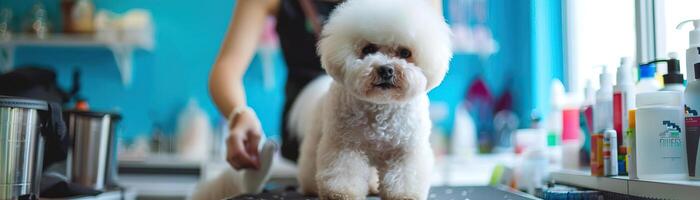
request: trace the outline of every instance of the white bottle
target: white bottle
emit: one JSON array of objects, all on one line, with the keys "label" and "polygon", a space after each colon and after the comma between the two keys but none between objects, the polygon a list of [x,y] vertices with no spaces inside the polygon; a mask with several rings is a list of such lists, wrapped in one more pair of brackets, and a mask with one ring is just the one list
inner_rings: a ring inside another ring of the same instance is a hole
[{"label": "white bottle", "polygon": [[688,20],[684,21],[677,25],[676,29],[679,29],[689,22],[693,22],[694,29],[689,32],[689,46],[686,52],[686,62],[687,76],[689,79],[695,77],[693,65],[696,63],[700,63],[700,19],[693,20]]},{"label": "white bottle", "polygon": [[675,91],[657,91],[637,94],[636,101],[637,108],[636,113],[636,132],[635,136],[636,170],[637,174],[640,179],[649,179],[653,180],[660,179],[684,179],[687,175],[686,156],[684,148],[685,129],[682,105],[682,93]]},{"label": "white bottle", "polygon": [[629,110],[635,107],[635,86],[632,77],[631,66],[627,57],[622,57],[620,65],[617,69],[617,83],[614,88],[613,99],[613,116],[614,128],[617,133],[618,145],[629,146],[626,135],[628,128],[628,114]]},{"label": "white bottle", "polygon": [[653,63],[648,63],[650,64],[640,64],[639,67],[639,80],[635,87],[635,91],[636,93],[640,93],[657,91],[662,88],[661,87],[658,82],[655,78],[655,68]]},{"label": "white bottle", "polygon": [[600,89],[596,93],[596,102],[593,113],[594,117],[594,128],[593,132],[596,133],[603,134],[606,129],[613,129],[613,90],[612,79],[611,74],[607,72],[607,67],[603,65],[603,70],[599,77],[600,85]]}]

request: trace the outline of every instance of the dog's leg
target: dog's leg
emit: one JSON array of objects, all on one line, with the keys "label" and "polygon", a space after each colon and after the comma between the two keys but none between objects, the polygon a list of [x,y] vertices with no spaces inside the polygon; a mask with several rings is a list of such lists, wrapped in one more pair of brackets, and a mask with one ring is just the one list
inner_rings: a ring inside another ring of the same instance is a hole
[{"label": "dog's leg", "polygon": [[427,198],[430,186],[430,175],[433,163],[433,157],[432,150],[426,145],[409,151],[403,152],[405,155],[386,161],[379,170],[380,180],[380,193],[381,199],[394,200],[422,200]]},{"label": "dog's leg", "polygon": [[371,167],[369,177],[370,175],[369,184],[369,194],[374,195],[378,195],[379,193],[379,183],[378,172],[376,168],[375,167]]},{"label": "dog's leg", "polygon": [[331,141],[324,136],[319,146],[317,168],[318,170],[316,178],[318,184],[320,199],[327,200],[348,200],[365,199],[368,193],[369,185],[369,176],[370,168],[366,156],[362,153],[352,149],[346,149],[339,146],[337,141]]},{"label": "dog's leg", "polygon": [[300,185],[301,192],[305,195],[318,195],[318,189],[315,178],[316,174],[316,152],[320,138],[322,137],[320,133],[320,127],[312,130],[309,134],[305,136],[302,142],[300,156],[298,162],[298,166],[299,172],[297,177]]}]

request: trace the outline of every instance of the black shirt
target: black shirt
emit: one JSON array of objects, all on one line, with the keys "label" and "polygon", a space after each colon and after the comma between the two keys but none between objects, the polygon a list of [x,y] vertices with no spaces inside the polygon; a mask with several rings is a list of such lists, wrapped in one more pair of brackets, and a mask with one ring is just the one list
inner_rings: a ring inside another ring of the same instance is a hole
[{"label": "black shirt", "polygon": [[[285,88],[285,101],[282,126],[282,145],[281,152],[284,157],[292,161],[297,161],[299,154],[299,147],[300,141],[287,128],[287,118],[288,112],[297,96],[304,87],[311,81],[326,72],[321,67],[320,58],[316,51],[316,46],[318,39],[312,25],[305,15],[299,0],[281,0],[277,15],[277,20],[276,31],[278,32],[280,44],[288,70]],[[338,3],[326,1],[312,0],[313,8],[320,21],[324,22],[332,10],[336,7]]]}]

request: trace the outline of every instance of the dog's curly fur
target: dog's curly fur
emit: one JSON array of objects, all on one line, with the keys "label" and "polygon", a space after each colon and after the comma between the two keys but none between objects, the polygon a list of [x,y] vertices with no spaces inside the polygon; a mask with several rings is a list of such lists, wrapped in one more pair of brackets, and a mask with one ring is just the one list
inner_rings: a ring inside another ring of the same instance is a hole
[{"label": "dog's curly fur", "polygon": [[[431,123],[429,117],[427,92],[439,85],[446,73],[452,56],[449,28],[442,16],[424,0],[349,0],[334,10],[323,30],[318,49],[323,67],[331,77],[315,81],[303,91],[291,111],[290,127],[304,135],[299,162],[299,179],[302,192],[311,195],[318,195],[323,199],[364,199],[368,193],[378,192],[383,199],[426,199],[430,184],[430,175],[433,163],[433,156],[429,142]],[[391,76],[382,76],[379,68],[390,68]]]}]

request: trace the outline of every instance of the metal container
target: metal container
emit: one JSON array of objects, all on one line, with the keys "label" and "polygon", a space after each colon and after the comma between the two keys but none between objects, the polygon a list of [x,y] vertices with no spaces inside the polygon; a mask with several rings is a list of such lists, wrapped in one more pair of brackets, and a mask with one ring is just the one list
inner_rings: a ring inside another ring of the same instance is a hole
[{"label": "metal container", "polygon": [[42,170],[43,150],[43,140],[40,133],[41,126],[40,113],[48,110],[47,102],[35,100],[4,96],[0,96],[0,200],[11,199],[33,199],[39,196],[40,183]]},{"label": "metal container", "polygon": [[87,187],[98,190],[106,190],[115,187],[117,165],[116,158],[116,144],[115,131],[117,123],[121,118],[118,114],[97,112],[79,111],[65,111],[64,114],[67,124],[69,134],[73,142],[73,146],[69,155],[69,163],[68,172],[71,182]]}]

